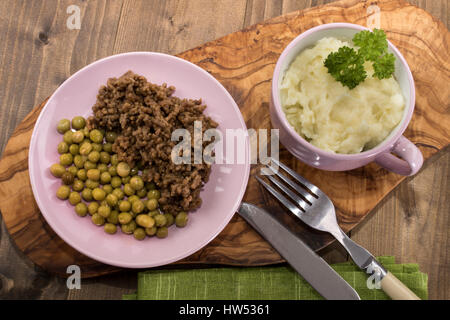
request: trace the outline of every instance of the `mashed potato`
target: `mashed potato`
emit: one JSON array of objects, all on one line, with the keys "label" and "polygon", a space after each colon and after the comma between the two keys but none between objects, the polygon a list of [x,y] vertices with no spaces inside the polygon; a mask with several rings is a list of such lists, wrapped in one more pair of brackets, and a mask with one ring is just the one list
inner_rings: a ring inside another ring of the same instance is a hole
[{"label": "mashed potato", "polygon": [[282,107],[291,126],[303,137],[311,143],[321,149],[342,154],[352,154],[361,152],[376,146],[384,140],[399,123],[402,119],[405,102],[398,83],[394,78],[380,80],[372,77],[373,69],[370,63],[364,64],[368,78],[352,90],[344,86],[330,75],[324,65],[324,61],[330,53],[336,51],[343,46],[354,47],[351,43],[332,38],[323,38],[312,48],[304,50],[293,61],[286,72],[280,90]]}]

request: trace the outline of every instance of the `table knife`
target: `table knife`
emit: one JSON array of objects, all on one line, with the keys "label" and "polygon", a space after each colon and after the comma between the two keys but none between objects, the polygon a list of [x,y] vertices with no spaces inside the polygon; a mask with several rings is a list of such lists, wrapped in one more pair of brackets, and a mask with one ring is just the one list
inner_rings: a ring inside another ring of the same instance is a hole
[{"label": "table knife", "polygon": [[360,300],[359,294],[335,271],[331,267],[296,235],[281,223],[272,215],[266,211],[251,204],[246,203],[242,203],[238,210],[238,213],[271,244],[288,263],[321,295],[326,299],[333,300]]}]

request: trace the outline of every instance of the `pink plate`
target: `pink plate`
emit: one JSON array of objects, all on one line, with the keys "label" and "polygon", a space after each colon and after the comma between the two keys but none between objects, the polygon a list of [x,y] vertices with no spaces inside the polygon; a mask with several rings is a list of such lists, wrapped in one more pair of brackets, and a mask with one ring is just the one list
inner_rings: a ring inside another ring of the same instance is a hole
[{"label": "pink plate", "polygon": [[59,179],[53,177],[49,171],[51,164],[58,162],[57,145],[63,138],[56,130],[57,122],[63,118],[71,119],[76,115],[89,116],[99,88],[111,77],[117,77],[129,70],[146,77],[152,83],[161,84],[165,82],[176,87],[175,95],[181,98],[202,98],[207,107],[206,113],[218,122],[226,146],[225,129],[247,129],[238,107],[226,89],[206,71],[191,63],[176,57],[159,53],[143,52],[131,52],[108,57],[90,64],[73,75],[56,90],[43,109],[36,123],[31,140],[29,152],[29,168],[31,184],[36,201],[45,219],[53,229],[66,243],[82,253],[98,261],[115,266],[131,268],[142,268],[159,266],[174,262],[190,255],[203,247],[220,233],[228,223],[238,208],[246,189],[249,173],[249,142],[245,137],[245,164],[213,164],[209,181],[200,195],[203,200],[202,207],[190,214],[188,225],[184,228],[169,227],[169,237],[162,239],[154,237],[139,241],[118,231],[115,235],[109,235],[104,232],[102,227],[95,226],[88,216],[83,218],[78,217],[69,203],[58,199],[55,194],[60,184]]}]

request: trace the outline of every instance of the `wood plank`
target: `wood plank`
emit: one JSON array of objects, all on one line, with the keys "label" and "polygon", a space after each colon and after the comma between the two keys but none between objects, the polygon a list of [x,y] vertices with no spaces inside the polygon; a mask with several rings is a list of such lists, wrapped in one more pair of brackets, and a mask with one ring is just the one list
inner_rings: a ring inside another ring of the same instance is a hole
[{"label": "wood plank", "polygon": [[[112,54],[115,35],[118,25],[122,4],[121,0],[110,1],[106,0],[89,2],[64,0],[36,1],[16,1],[0,1],[0,40],[2,44],[0,51],[0,82],[2,86],[0,93],[0,152],[2,152],[12,131],[36,104],[46,98],[66,79],[73,73],[88,63]],[[65,281],[36,267],[17,248],[9,236],[3,222],[0,234],[0,298],[23,299],[64,299],[67,295]],[[69,30],[66,26],[67,15],[66,8],[74,3],[81,8],[81,30]]]},{"label": "wood plank", "polygon": [[[42,100],[46,96],[45,92],[51,93],[57,86],[59,81],[63,81],[71,72],[71,70],[76,71],[77,68],[69,68],[70,72],[61,72],[61,64],[71,65],[67,62],[49,55],[44,77],[48,77],[55,80],[43,82],[39,87],[41,91],[40,96],[36,96],[37,84],[36,79],[42,79],[39,57],[36,59],[34,54],[39,54],[42,49],[39,45],[38,41],[36,45],[30,45],[30,42],[37,41],[34,37],[40,29],[41,25],[35,30],[33,29],[37,22],[36,17],[40,17],[40,23],[43,21],[53,21],[54,17],[51,14],[52,4],[56,4],[56,6],[63,16],[65,9],[55,1],[48,1],[51,10],[39,8],[37,11],[36,8],[44,5],[34,3],[34,9],[32,14],[21,7],[24,2],[9,0],[0,2],[0,27],[4,32],[0,33],[0,40],[4,45],[0,50],[0,82],[3,86],[0,92],[0,114],[2,115],[0,119],[0,151],[3,149],[13,129],[23,118],[36,103]],[[40,292],[48,289],[45,288],[53,288],[54,280],[38,282],[32,280],[38,277],[31,264],[18,251],[11,242],[6,230],[3,225],[0,234],[0,280],[2,280],[2,285],[0,291],[0,298],[9,297],[51,298],[62,297],[66,294],[64,281],[58,281],[56,285],[61,287],[56,290],[48,290],[46,295]],[[427,1],[410,1],[432,12],[434,16],[441,19],[447,27],[449,26],[448,1],[444,0],[434,1],[429,0]],[[112,281],[108,287],[108,284],[96,291],[94,287],[96,280],[93,280],[90,292],[92,297],[103,298],[111,297],[110,291],[119,291],[123,289],[116,287]],[[305,7],[295,7],[296,3],[300,6],[305,6],[321,4],[329,1],[291,1],[283,0],[283,14],[292,10],[301,9]],[[185,50],[198,44],[195,39],[199,39],[195,32],[202,33],[206,32],[199,27],[194,31],[190,30],[188,39],[183,40],[185,44],[180,43],[176,45],[183,49],[171,53],[174,53]],[[244,16],[246,21],[242,21],[242,26],[247,26],[255,22],[260,22],[256,17],[271,18],[270,14],[265,13],[264,15],[253,13],[251,14],[239,12],[233,12],[233,14]],[[444,270],[449,262],[448,257],[442,259],[444,260],[423,261],[422,265],[426,266],[432,262],[436,270]],[[372,218],[370,224],[381,223],[377,220],[382,220],[382,224],[389,224],[388,221],[398,214],[395,211],[400,206],[392,205],[391,207],[394,211],[385,215],[384,219],[377,219],[374,223]],[[23,50],[26,58],[17,57],[11,53],[16,46],[22,48],[24,45],[27,50]],[[363,237],[360,242],[369,248],[372,245],[369,243],[365,244],[364,241],[372,242],[375,250],[379,244],[379,240],[371,238],[367,240]],[[178,30],[174,28],[166,33],[166,39],[177,39],[176,30]],[[437,233],[447,232],[449,226],[437,225],[435,227]],[[236,29],[222,33],[218,28],[215,32],[220,35],[236,31],[240,29],[239,23],[233,24]],[[161,39],[161,48],[155,47],[157,51],[169,50],[170,45],[164,44]],[[131,51],[133,47],[137,47],[141,44],[135,43],[129,43],[130,49],[123,47],[118,49],[127,51]],[[441,197],[438,201],[442,207],[448,206],[448,201],[445,197]],[[271,8],[276,8],[278,0],[263,5],[266,7]],[[18,24],[22,9],[26,11],[24,18],[20,21],[26,21],[27,23]],[[111,22],[119,23],[119,18],[115,15],[110,13]],[[7,86],[10,88],[19,88],[8,95],[4,91]],[[418,175],[415,179],[430,174],[428,168]],[[407,261],[413,261],[412,257],[397,255],[398,258]],[[81,49],[96,46],[88,41],[84,45],[79,47]],[[440,171],[443,176],[448,176],[448,165]],[[385,203],[391,202],[395,203],[401,201],[395,197],[391,197]],[[383,248],[389,248],[389,244],[384,244],[378,252],[382,254],[386,253]],[[106,26],[101,29],[112,35],[111,28]],[[163,22],[152,22],[152,26],[155,30],[159,28],[158,24]],[[33,69],[27,74],[23,67],[24,64]],[[8,75],[14,72],[19,79],[12,79]],[[377,217],[380,213],[378,208],[373,213],[372,217]],[[180,5],[188,8],[189,4],[183,3],[187,1],[179,1]],[[103,44],[109,44],[102,37],[97,40]],[[31,34],[18,36],[18,32],[22,34],[25,29]],[[135,279],[135,274],[127,274],[123,276]],[[441,285],[439,290],[448,290],[448,286]],[[178,21],[181,26],[184,20],[182,14]],[[82,297],[83,289],[77,293],[76,297]],[[85,3],[80,1],[72,1],[81,6]],[[186,15],[194,15],[198,13],[187,11]],[[206,41],[214,39],[216,37],[208,38],[203,39]],[[364,232],[359,229],[355,232],[362,234]],[[413,246],[417,239],[411,239]],[[177,1],[171,1],[168,6],[172,5]],[[10,83],[4,81],[8,76]],[[402,229],[405,225],[400,225],[400,234]],[[24,79],[27,79],[26,85],[23,85]],[[377,229],[384,232],[382,226]],[[87,35],[93,30],[86,30]],[[273,16],[279,15],[275,10]],[[416,224],[415,219],[409,223]],[[9,100],[5,103],[5,95]],[[434,177],[429,185],[433,185]],[[201,25],[204,21],[201,21],[197,24]],[[433,242],[430,248],[433,248],[434,244]],[[431,164],[430,167],[434,166],[436,164]],[[430,290],[430,297],[433,295]],[[113,5],[108,2],[108,6]],[[53,54],[58,53],[53,50]],[[99,53],[99,58],[103,55]],[[62,73],[66,75],[58,76]],[[120,298],[120,294],[115,296]],[[41,36],[42,40],[46,38]],[[53,279],[55,276],[49,276]],[[272,12],[270,10],[264,12]],[[8,72],[4,71],[8,68]],[[406,254],[401,252],[398,254]],[[365,227],[366,223],[361,229]]]},{"label": "wood plank", "polygon": [[199,45],[212,39],[218,38],[242,28],[245,10],[245,2],[238,0],[213,1],[205,0],[191,1],[125,0],[114,46],[114,53],[134,51],[154,51],[175,54]]},{"label": "wood plank", "polygon": [[402,184],[380,205],[374,214],[352,232],[352,239],[363,245],[375,255],[394,255],[399,263],[416,262],[420,265],[422,271],[429,275],[429,299],[450,299],[449,285],[450,281],[449,254],[450,236],[449,238],[450,222],[448,204],[450,196],[450,150],[446,150],[425,167],[421,173]]},{"label": "wood plank", "polygon": [[[270,128],[270,119],[267,110],[273,66],[280,52],[297,34],[319,23],[338,21],[364,22],[366,11],[362,2],[346,1],[279,17],[218,39],[178,55],[199,65],[221,81],[237,102],[249,128]],[[417,91],[416,113],[405,135],[421,147],[425,159],[448,144],[449,134],[445,124],[444,104],[450,94],[445,85],[449,77],[444,71],[448,63],[445,51],[440,50],[448,35],[443,26],[432,21],[426,13],[399,2],[386,0],[379,3],[386,18],[382,20],[382,26],[387,30],[391,40],[403,51],[416,79]],[[1,206],[6,224],[17,245],[36,263],[55,273],[64,274],[67,264],[79,264],[86,278],[111,272],[116,269],[96,263],[74,250],[57,237],[43,219],[33,199],[26,168],[27,148],[34,122],[39,112],[36,108],[21,124],[9,142],[5,154],[0,163],[0,186]],[[333,200],[341,227],[347,232],[357,225],[382,198],[404,179],[373,164],[350,172],[328,172],[310,168],[295,159],[282,147],[281,159],[321,188]],[[207,246],[179,263],[217,263],[237,265],[261,265],[282,262],[282,258],[242,219],[236,215],[222,233]],[[332,236],[319,232],[313,232],[296,219],[286,215],[285,210],[262,190],[254,179],[250,178],[244,201],[268,208],[288,224],[316,251],[332,242]],[[402,24],[408,19],[421,20],[422,28],[412,29],[410,23]],[[431,57],[425,71],[419,57]],[[21,201],[33,204],[23,208]],[[426,23],[430,31],[424,32]],[[423,41],[429,45],[422,46]]]}]

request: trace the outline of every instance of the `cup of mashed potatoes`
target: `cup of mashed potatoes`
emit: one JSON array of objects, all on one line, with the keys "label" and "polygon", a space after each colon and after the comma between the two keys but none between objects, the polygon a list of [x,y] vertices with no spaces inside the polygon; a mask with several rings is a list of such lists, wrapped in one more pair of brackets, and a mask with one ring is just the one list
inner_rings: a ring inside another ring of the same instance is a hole
[{"label": "cup of mashed potatoes", "polygon": [[419,149],[402,135],[409,123],[414,110],[415,98],[414,81],[410,70],[402,54],[389,42],[388,49],[396,57],[394,77],[381,80],[373,76],[372,65],[368,63],[364,65],[367,75],[366,80],[353,89],[344,86],[330,75],[323,63],[329,54],[344,46],[353,47],[352,39],[355,34],[368,29],[358,25],[343,23],[333,23],[319,26],[308,30],[292,41],[282,53],[276,65],[272,81],[272,94],[270,111],[273,127],[279,129],[280,141],[292,154],[307,164],[320,169],[335,171],[351,170],[365,165],[373,161],[389,170],[402,175],[414,175],[423,164],[423,157]]}]

